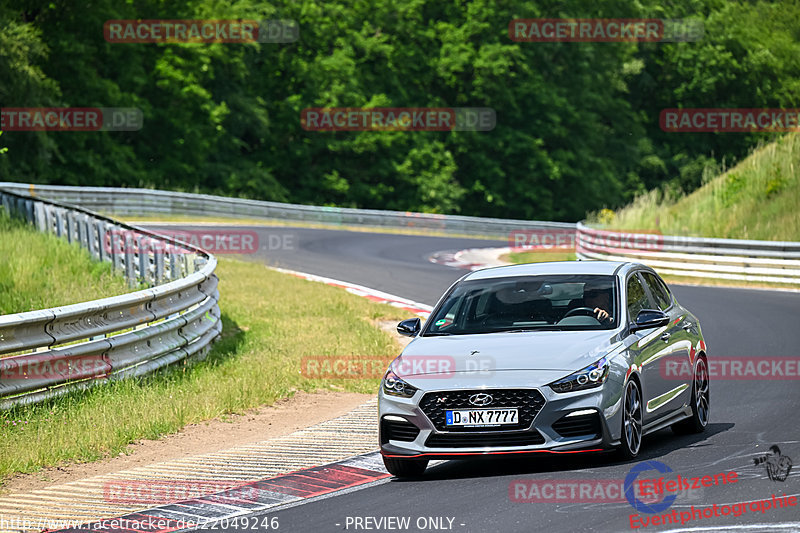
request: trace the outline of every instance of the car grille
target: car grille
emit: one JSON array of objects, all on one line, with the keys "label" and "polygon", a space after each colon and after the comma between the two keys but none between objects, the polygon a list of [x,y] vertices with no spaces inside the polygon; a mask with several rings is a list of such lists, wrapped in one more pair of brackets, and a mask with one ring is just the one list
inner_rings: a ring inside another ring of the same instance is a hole
[{"label": "car grille", "polygon": [[[503,431],[526,429],[530,427],[535,417],[545,404],[544,398],[537,389],[490,389],[488,390],[466,390],[431,392],[425,394],[419,404],[420,408],[431,421],[437,430],[452,432],[470,432]],[[494,427],[471,428],[467,427],[447,427],[445,411],[449,409],[475,409],[477,408],[518,408],[519,423],[515,425],[505,425]],[[485,406],[476,406],[469,403],[469,397],[479,392],[490,394],[493,399],[492,404]]]},{"label": "car grille", "polygon": [[526,446],[543,444],[545,441],[541,434],[534,430],[522,432],[487,433],[475,433],[465,434],[461,433],[433,434],[428,438],[425,445],[430,448],[467,448]]},{"label": "car grille", "polygon": [[588,436],[598,436],[602,430],[598,413],[594,412],[595,413],[576,416],[564,416],[552,425],[554,430],[563,437]]},{"label": "car grille", "polygon": [[398,421],[388,420],[384,418],[381,422],[381,440],[384,445],[390,440],[409,442],[414,441],[420,432],[419,428],[413,424],[407,421],[402,422]]}]

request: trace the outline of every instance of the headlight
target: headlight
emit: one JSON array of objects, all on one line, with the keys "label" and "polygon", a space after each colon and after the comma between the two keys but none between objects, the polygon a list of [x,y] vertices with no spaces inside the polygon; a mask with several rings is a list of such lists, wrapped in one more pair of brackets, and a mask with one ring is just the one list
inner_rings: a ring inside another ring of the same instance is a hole
[{"label": "headlight", "polygon": [[608,360],[604,357],[595,363],[581,370],[550,384],[551,389],[558,393],[562,393],[588,389],[600,386],[607,379],[609,372]]},{"label": "headlight", "polygon": [[390,395],[408,398],[412,397],[418,389],[410,385],[400,378],[391,370],[388,370],[382,381],[382,386],[385,393]]}]

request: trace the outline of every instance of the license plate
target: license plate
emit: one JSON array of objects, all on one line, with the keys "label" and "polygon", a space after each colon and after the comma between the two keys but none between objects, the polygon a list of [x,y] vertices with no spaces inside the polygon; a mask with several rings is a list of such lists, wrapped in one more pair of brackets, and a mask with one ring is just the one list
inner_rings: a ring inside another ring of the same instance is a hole
[{"label": "license plate", "polygon": [[479,427],[503,425],[514,425],[518,423],[518,410],[515,408],[504,409],[476,409],[454,410],[446,410],[446,426],[462,426]]}]

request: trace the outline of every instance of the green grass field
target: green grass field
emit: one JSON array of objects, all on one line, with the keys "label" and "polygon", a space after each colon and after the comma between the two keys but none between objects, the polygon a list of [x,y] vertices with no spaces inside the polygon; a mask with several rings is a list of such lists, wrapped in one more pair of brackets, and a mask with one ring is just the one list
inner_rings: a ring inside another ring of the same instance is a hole
[{"label": "green grass field", "polygon": [[691,194],[677,198],[666,197],[656,189],[636,199],[633,203],[614,213],[606,210],[591,217],[590,221],[599,222],[613,229],[657,230],[664,234],[744,239],[800,241],[800,135],[792,133],[756,150],[738,165],[711,179],[702,187]]},{"label": "green grass field", "polygon": [[409,318],[405,313],[387,305],[374,303],[336,288],[275,272],[259,264],[223,258],[218,267],[224,335],[205,361],[188,366],[180,366],[158,376],[119,382],[45,403],[0,413],[0,480],[19,472],[30,472],[62,462],[85,462],[119,454],[130,443],[142,438],[153,439],[177,431],[187,425],[270,404],[299,390],[335,389],[357,392],[376,392],[379,379],[311,379],[301,375],[301,360],[308,356],[362,357],[390,359],[400,353],[396,341],[372,323],[376,320]]},{"label": "green grass field", "polygon": [[[114,274],[110,264],[93,261],[88,252],[52,235],[44,234],[19,221],[10,219],[0,208],[0,315],[27,311],[64,305],[121,294],[129,290],[122,276]],[[62,282],[70,279],[70,283]]]}]

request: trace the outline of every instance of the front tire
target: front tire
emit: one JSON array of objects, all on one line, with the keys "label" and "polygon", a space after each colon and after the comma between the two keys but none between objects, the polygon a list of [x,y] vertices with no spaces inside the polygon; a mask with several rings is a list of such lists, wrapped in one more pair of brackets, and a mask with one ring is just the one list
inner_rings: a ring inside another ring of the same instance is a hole
[{"label": "front tire", "polygon": [[428,460],[390,458],[383,455],[383,461],[386,468],[389,473],[398,478],[418,478],[423,474],[428,464]]},{"label": "front tire", "polygon": [[621,443],[617,450],[619,456],[625,460],[630,460],[637,457],[641,446],[643,429],[642,396],[637,382],[632,378],[625,386],[623,409]]},{"label": "front tire", "polygon": [[692,414],[690,418],[683,420],[672,425],[673,432],[677,434],[691,434],[702,433],[708,425],[709,417],[710,396],[709,392],[710,388],[710,381],[706,362],[704,358],[698,356],[693,378],[691,402]]}]

